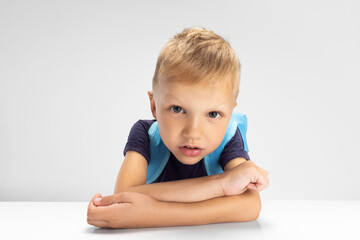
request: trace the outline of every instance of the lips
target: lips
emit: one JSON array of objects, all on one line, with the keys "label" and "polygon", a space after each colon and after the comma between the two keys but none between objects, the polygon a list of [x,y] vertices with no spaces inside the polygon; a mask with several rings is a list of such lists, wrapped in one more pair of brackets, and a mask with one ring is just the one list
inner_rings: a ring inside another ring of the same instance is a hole
[{"label": "lips", "polygon": [[190,149],[198,149],[202,150],[202,148],[198,146],[194,145],[186,144],[179,147],[182,147]]},{"label": "lips", "polygon": [[184,145],[180,147],[179,148],[181,153],[186,156],[191,157],[195,157],[201,154],[203,149],[198,146],[192,145]]}]

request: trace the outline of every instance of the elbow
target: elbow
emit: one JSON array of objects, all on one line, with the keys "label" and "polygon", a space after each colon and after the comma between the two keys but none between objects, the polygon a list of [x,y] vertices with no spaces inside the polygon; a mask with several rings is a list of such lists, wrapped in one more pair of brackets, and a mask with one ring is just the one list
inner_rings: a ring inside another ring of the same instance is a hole
[{"label": "elbow", "polygon": [[258,219],[259,218],[262,207],[261,200],[258,192],[255,192],[254,195],[255,195],[254,198],[251,209],[252,209],[252,213],[249,219],[251,219],[248,221],[253,221]]},{"label": "elbow", "polygon": [[260,215],[261,209],[261,202],[260,202],[255,205],[255,204],[251,207],[249,213],[248,211],[248,215],[247,215],[245,220],[246,222],[250,221],[254,221],[258,219]]},{"label": "elbow", "polygon": [[259,201],[259,203],[256,207],[253,212],[254,214],[250,220],[251,221],[257,220],[259,218],[262,206],[261,203],[261,201]]},{"label": "elbow", "polygon": [[258,192],[252,190],[248,190],[243,194],[247,195],[247,200],[245,206],[246,206],[244,210],[244,206],[241,208],[242,212],[237,214],[238,216],[237,221],[240,222],[247,222],[256,220],[259,218],[262,207],[260,196]]}]

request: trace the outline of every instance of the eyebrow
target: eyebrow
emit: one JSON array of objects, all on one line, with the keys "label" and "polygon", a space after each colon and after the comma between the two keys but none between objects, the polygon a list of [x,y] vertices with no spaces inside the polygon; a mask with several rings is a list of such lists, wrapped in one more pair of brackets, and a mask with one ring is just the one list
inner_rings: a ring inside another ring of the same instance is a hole
[{"label": "eyebrow", "polygon": [[[217,111],[225,111],[226,109],[226,104],[224,104],[220,105],[211,107],[208,108],[214,109],[215,111],[219,110]],[[166,98],[170,98],[179,102],[182,102],[179,100],[174,96],[170,94],[166,94],[165,96]],[[166,105],[170,105],[170,103],[166,103]],[[182,105],[181,103],[180,105]]]}]

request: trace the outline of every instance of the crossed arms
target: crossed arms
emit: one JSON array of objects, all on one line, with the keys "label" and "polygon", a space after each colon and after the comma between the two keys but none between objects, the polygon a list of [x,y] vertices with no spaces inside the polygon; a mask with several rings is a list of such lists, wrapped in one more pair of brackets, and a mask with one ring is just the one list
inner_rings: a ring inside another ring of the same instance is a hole
[{"label": "crossed arms", "polygon": [[101,194],[96,194],[90,202],[88,208],[88,223],[92,225],[107,228],[131,228],[177,226],[182,225],[196,225],[221,222],[239,222],[255,220],[259,216],[261,208],[261,200],[258,192],[267,187],[268,183],[267,171],[258,167],[251,161],[241,158],[234,159],[225,166],[224,173],[205,177],[158,183],[146,184],[147,162],[142,155],[134,151],[128,151],[119,173],[115,189],[114,195],[101,198]]}]

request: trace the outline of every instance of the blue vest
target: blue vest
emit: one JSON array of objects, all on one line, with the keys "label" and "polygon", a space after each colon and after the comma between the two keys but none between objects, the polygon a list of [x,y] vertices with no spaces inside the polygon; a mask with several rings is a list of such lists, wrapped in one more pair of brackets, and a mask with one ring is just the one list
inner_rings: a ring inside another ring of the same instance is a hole
[{"label": "blue vest", "polygon": [[[239,128],[244,144],[244,148],[247,153],[248,149],[246,138],[247,124],[247,120],[246,115],[239,113],[233,113],[228,125],[225,135],[221,143],[218,148],[211,153],[204,157],[204,161],[207,173],[209,175],[219,174],[224,172],[218,160],[219,160],[221,153],[226,145],[229,141],[235,134],[237,128]],[[146,183],[148,184],[154,182],[160,175],[164,169],[168,161],[170,156],[170,152],[161,139],[158,127],[158,123],[156,120],[151,126],[148,131],[149,136],[150,140],[150,159],[147,172],[147,178]]]}]

